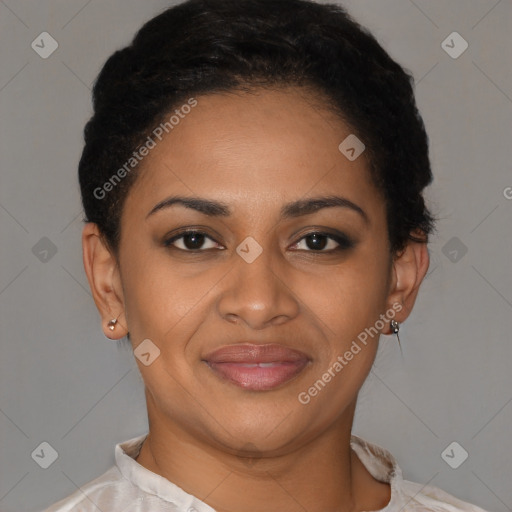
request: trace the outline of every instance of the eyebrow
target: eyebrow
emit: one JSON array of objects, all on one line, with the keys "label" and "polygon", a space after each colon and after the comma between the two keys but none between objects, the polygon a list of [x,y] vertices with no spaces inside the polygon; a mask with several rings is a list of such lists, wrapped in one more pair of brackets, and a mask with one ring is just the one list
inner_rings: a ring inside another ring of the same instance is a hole
[{"label": "eyebrow", "polygon": [[[358,205],[346,198],[338,196],[323,196],[294,201],[285,205],[281,208],[280,215],[282,219],[294,218],[307,215],[312,214],[324,208],[340,207],[350,209],[358,213],[367,224],[369,224],[369,218],[365,211]],[[197,197],[171,196],[161,201],[155,205],[147,215],[146,219],[157,212],[168,208],[174,205],[180,205],[197,211],[205,215],[213,217],[228,217],[232,214],[228,205],[224,203],[208,199]]]}]

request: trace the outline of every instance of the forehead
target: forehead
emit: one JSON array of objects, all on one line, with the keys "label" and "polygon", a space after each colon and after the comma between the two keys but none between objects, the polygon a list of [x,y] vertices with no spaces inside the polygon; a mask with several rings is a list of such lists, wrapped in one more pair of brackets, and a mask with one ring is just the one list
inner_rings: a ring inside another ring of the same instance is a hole
[{"label": "forehead", "polygon": [[330,111],[327,104],[304,89],[288,88],[275,90],[256,90],[252,92],[213,94],[196,97],[197,105],[190,109],[183,109],[173,122],[177,122],[161,141],[155,138],[155,146],[139,166],[139,175],[126,201],[125,207],[145,208],[146,212],[157,202],[174,193],[205,196],[234,205],[234,209],[249,212],[281,206],[283,202],[311,195],[340,193],[368,208],[382,209],[382,201],[369,176],[368,165],[364,152],[352,162],[339,149],[339,144],[353,133],[338,115]]}]

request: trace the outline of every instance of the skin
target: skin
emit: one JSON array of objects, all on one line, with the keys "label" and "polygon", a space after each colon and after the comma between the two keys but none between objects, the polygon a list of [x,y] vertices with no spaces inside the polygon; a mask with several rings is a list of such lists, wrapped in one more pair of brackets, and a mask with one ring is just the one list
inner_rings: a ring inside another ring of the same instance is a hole
[{"label": "skin", "polygon": [[[390,486],[371,477],[349,445],[357,395],[370,370],[378,347],[377,335],[306,405],[299,403],[298,393],[308,390],[365,329],[396,303],[403,307],[395,317],[401,323],[409,316],[429,263],[427,245],[411,241],[399,255],[390,253],[383,196],[371,182],[364,154],[351,163],[337,148],[352,130],[304,89],[287,88],[200,96],[196,107],[144,159],[140,174],[126,200],[121,219],[121,240],[117,257],[103,242],[96,224],[86,224],[83,231],[84,265],[106,336],[117,340],[129,332],[133,349],[149,337],[161,353],[148,367],[136,360],[145,383],[150,432],[137,458],[139,464],[171,481],[221,512],[284,511],[310,512],[376,510],[389,504]],[[246,390],[218,378],[201,358],[217,347],[244,341],[259,343],[278,342],[306,353],[312,360],[293,380],[267,392]],[[282,205],[301,199],[339,195],[361,207],[368,220],[349,207],[329,207],[295,218],[280,219]],[[231,216],[209,216],[178,204],[147,215],[161,201],[172,195],[206,198],[224,203],[231,211]],[[187,252],[183,237],[167,248],[164,241],[186,226],[199,229],[208,235],[199,252]],[[342,232],[355,241],[355,247],[336,251],[337,242],[327,238],[323,247],[307,245],[307,235],[318,231]],[[235,250],[250,235],[262,247],[262,254],[249,264]],[[106,327],[111,318],[119,319],[113,332]],[[388,321],[380,332],[391,333]]]}]

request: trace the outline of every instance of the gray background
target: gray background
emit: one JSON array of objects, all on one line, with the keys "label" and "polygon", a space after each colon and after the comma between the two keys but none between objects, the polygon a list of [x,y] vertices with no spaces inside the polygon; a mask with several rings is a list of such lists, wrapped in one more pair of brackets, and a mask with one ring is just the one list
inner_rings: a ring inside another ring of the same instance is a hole
[{"label": "gray background", "polygon": [[[512,79],[511,62],[512,2],[508,0],[355,0],[343,2],[357,20],[369,27],[394,58],[414,73],[418,100],[430,137],[435,183],[427,192],[430,205],[441,222],[431,245],[431,267],[414,312],[401,329],[403,359],[394,337],[383,337],[375,367],[361,392],[354,432],[389,449],[397,458],[407,479],[436,485],[464,499],[494,511],[512,510],[511,462],[512,378],[511,366],[512,290],[511,256],[512,186],[510,139],[512,124]],[[163,0],[47,0],[0,0],[0,151],[1,159],[0,226],[1,233],[0,316],[1,348],[0,371],[0,510],[7,512],[37,511],[66,496],[113,465],[113,445],[147,430],[142,382],[130,349],[104,338],[83,270],[81,256],[81,212],[76,168],[82,146],[82,129],[91,112],[91,85],[105,59],[116,49],[127,44],[141,24],[170,4]],[[48,59],[42,59],[30,46],[42,31],[50,32],[60,46]],[[440,45],[451,32],[458,31],[470,46],[457,60],[449,56]],[[45,440],[58,452],[58,459],[47,469],[42,469],[30,455]],[[470,454],[461,466],[453,470],[440,455],[455,440]]]}]

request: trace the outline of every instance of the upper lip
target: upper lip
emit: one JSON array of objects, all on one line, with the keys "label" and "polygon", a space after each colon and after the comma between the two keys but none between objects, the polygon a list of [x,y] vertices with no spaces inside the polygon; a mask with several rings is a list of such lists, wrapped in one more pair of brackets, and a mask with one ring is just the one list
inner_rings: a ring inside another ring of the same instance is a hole
[{"label": "upper lip", "polygon": [[257,344],[246,342],[221,347],[207,354],[203,359],[210,363],[260,363],[283,362],[293,362],[309,360],[309,357],[301,351],[287,347],[281,344],[272,343],[264,344]]}]

